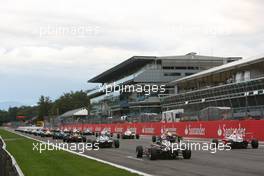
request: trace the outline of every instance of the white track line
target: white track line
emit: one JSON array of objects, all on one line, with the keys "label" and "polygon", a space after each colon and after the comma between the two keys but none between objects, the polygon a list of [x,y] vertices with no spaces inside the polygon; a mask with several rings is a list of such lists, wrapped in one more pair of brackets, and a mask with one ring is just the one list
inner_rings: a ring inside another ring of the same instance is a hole
[{"label": "white track line", "polygon": [[[153,176],[153,175],[142,172],[131,168],[126,167],[121,165],[106,161],[102,160],[101,159],[89,156],[76,152],[69,150],[64,148],[58,147],[59,148],[70,153],[80,156],[99,162],[110,165],[114,167],[128,171],[132,173],[138,174],[144,176]],[[36,139],[33,138],[19,133],[17,133],[11,130],[7,129],[8,131],[24,137],[29,139],[33,140],[46,144],[53,145],[54,147],[54,144],[52,144]]]},{"label": "white track line", "polygon": [[143,161],[143,159],[137,158],[132,156],[128,156],[125,158],[127,158],[139,161]]}]

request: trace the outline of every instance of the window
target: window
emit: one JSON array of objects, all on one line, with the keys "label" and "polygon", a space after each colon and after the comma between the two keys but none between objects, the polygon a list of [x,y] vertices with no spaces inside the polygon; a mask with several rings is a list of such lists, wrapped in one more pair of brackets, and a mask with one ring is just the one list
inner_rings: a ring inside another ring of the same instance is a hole
[{"label": "window", "polygon": [[189,76],[195,73],[185,73],[185,76]]},{"label": "window", "polygon": [[179,66],[174,68],[177,69],[182,70],[180,69],[184,70],[188,68],[183,66]]},{"label": "window", "polygon": [[171,73],[164,73],[164,76],[181,76],[181,73],[173,72]]},{"label": "window", "polygon": [[175,68],[171,66],[163,66],[163,69],[172,70]]}]

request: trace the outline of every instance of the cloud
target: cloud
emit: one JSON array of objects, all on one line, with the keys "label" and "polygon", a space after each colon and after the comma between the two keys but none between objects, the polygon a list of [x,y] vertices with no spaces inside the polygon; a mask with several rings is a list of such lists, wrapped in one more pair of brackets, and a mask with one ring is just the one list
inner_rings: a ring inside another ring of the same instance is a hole
[{"label": "cloud", "polygon": [[[43,0],[39,1],[29,0],[24,1],[15,0],[1,3],[0,10],[0,71],[0,81],[5,80],[5,83],[14,86],[14,82],[19,82],[25,89],[17,95],[17,99],[13,97],[9,100],[28,99],[27,102],[34,103],[37,95],[43,92],[43,87],[47,88],[44,93],[57,97],[62,89],[56,88],[63,84],[63,91],[88,87],[86,80],[124,60],[134,55],[179,55],[194,51],[204,55],[233,56],[251,57],[263,53],[264,24],[262,22],[262,14],[264,10],[263,1],[257,0],[248,1],[244,0],[236,0],[232,1],[192,0],[181,1],[173,0],[159,0],[155,1],[145,0],[124,1],[120,0],[103,1],[75,0],[64,1],[58,0]],[[9,89],[1,87],[6,94],[0,93],[0,98],[8,99]],[[46,84],[57,85],[54,89],[45,86],[39,82],[44,79]],[[9,81],[5,79],[7,75],[13,78]],[[72,86],[67,83],[76,84]],[[27,84],[35,86],[24,86]],[[24,83],[20,81],[26,79]],[[31,95],[30,91],[35,93]],[[23,94],[27,96],[19,96]]]}]

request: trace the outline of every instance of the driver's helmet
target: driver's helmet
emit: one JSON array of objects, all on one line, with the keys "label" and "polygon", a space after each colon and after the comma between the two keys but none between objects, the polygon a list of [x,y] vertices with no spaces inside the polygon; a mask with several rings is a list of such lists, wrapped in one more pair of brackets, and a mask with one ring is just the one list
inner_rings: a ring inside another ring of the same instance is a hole
[{"label": "driver's helmet", "polygon": [[172,135],[172,133],[171,132],[167,132],[167,136],[171,137]]},{"label": "driver's helmet", "polygon": [[167,129],[161,136],[161,140],[165,140],[169,137],[167,136],[172,136],[172,135]]},{"label": "driver's helmet", "polygon": [[106,130],[102,130],[104,131],[101,131],[101,135],[108,135],[110,133]]}]

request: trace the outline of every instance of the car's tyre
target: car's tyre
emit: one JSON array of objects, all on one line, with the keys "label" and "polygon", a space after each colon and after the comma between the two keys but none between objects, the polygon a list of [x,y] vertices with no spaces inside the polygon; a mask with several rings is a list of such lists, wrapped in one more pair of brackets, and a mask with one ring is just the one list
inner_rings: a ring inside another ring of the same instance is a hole
[{"label": "car's tyre", "polygon": [[184,159],[190,159],[191,157],[191,150],[190,149],[186,149],[182,151],[182,155]]},{"label": "car's tyre", "polygon": [[112,134],[111,132],[110,137],[113,137],[113,133]]},{"label": "car's tyre", "polygon": [[259,141],[257,139],[253,139],[251,142],[251,145],[253,149],[257,149],[259,146]]},{"label": "car's tyre", "polygon": [[98,137],[98,133],[95,133],[95,136]]},{"label": "car's tyre", "polygon": [[119,140],[120,138],[120,134],[118,132],[117,137]]},{"label": "car's tyre", "polygon": [[92,131],[92,135],[95,135],[94,131],[93,133]]},{"label": "car's tyre", "polygon": [[176,151],[171,151],[170,150],[171,154],[172,159],[177,159],[178,157],[178,150],[174,150]]},{"label": "car's tyre", "polygon": [[115,148],[119,148],[120,146],[119,140],[114,140],[114,146]]},{"label": "car's tyre", "polygon": [[[95,147],[95,145],[96,141],[93,141],[91,140],[93,150]],[[99,146],[99,145],[98,144],[98,146]]]},{"label": "car's tyre", "polygon": [[218,142],[219,144],[218,139],[212,139],[212,144],[214,144],[214,147],[217,148],[218,146]]},{"label": "car's tyre", "polygon": [[155,148],[151,148],[150,151],[150,157],[149,155],[150,160],[156,160],[157,158],[158,152],[157,154],[157,149]]},{"label": "car's tyre", "polygon": [[142,158],[143,156],[143,147],[141,146],[137,146],[136,149],[137,158]]},{"label": "car's tyre", "polygon": [[156,142],[156,136],[152,136],[152,141],[153,143]]},{"label": "car's tyre", "polygon": [[235,143],[231,140],[229,140],[228,143],[231,149],[234,149],[235,147]]},{"label": "car's tyre", "polygon": [[243,146],[241,146],[245,149],[247,149],[248,145],[248,142],[247,141],[243,141]]},{"label": "car's tyre", "polygon": [[170,139],[171,144],[172,143],[175,143],[176,141],[176,137],[174,135],[174,137]]},{"label": "car's tyre", "polygon": [[139,139],[140,137],[140,135],[138,134],[136,134],[136,139]]}]

